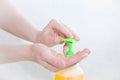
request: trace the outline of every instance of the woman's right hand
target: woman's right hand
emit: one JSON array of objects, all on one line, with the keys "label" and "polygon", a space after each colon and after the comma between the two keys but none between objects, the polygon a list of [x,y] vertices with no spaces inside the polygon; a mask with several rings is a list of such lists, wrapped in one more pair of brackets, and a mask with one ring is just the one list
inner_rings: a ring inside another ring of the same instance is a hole
[{"label": "woman's right hand", "polygon": [[86,57],[87,57],[90,52],[89,49],[85,49],[81,51],[79,51],[73,56],[65,56],[62,54],[60,54],[46,46],[42,44],[34,44],[32,47],[32,59],[36,62],[40,64],[46,68],[51,71],[57,71],[61,69],[69,67],[79,62]]}]

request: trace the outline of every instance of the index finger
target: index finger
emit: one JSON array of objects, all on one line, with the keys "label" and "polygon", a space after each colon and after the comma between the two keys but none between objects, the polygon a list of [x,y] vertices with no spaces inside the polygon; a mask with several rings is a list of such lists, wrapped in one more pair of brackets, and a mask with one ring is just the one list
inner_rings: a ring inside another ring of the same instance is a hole
[{"label": "index finger", "polygon": [[64,26],[58,21],[54,19],[53,18],[50,22],[50,24],[53,29],[54,31],[55,29],[55,33],[56,31],[59,35],[59,33],[65,36],[66,37],[74,38],[73,37],[73,36],[71,32]]},{"label": "index finger", "polygon": [[66,26],[67,31],[68,29],[70,33],[71,31],[71,33],[76,40],[80,40],[79,36],[77,36],[75,32],[72,30],[66,25],[61,22],[61,23],[65,28]]}]

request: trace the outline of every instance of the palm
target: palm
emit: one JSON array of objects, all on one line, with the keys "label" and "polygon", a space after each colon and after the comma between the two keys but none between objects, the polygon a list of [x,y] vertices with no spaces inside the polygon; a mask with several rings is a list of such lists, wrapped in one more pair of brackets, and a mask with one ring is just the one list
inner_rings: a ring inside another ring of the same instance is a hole
[{"label": "palm", "polygon": [[56,51],[52,50],[46,46],[42,44],[35,44],[32,49],[33,51],[33,56],[35,57],[33,57],[35,61],[36,61],[40,64],[42,65],[46,68],[52,71],[56,71],[61,69],[64,68],[71,66],[77,63],[87,56],[90,52],[88,49],[85,49],[81,51],[78,51],[74,56],[70,56],[66,57],[64,55],[60,54],[59,55]]}]

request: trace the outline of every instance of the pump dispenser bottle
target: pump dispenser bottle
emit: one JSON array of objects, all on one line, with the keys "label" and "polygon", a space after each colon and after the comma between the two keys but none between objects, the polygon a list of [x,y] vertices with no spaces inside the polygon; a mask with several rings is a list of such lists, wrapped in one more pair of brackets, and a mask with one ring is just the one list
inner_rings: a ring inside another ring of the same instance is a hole
[{"label": "pump dispenser bottle", "polygon": [[[55,80],[84,80],[84,75],[83,71],[79,66],[79,64],[77,64],[73,66],[59,71],[57,72],[56,72],[55,76]],[[60,41],[68,43],[68,50],[65,54],[65,56],[73,56],[74,54],[74,52],[72,50],[73,43],[76,43],[78,41],[72,38],[66,38],[64,39],[63,39]]]}]

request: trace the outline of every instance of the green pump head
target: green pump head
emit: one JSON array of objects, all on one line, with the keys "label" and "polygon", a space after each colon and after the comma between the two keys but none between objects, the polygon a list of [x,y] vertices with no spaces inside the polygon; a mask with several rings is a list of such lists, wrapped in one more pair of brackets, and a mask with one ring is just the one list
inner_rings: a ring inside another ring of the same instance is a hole
[{"label": "green pump head", "polygon": [[61,42],[64,42],[68,43],[68,50],[65,54],[65,56],[73,56],[74,54],[73,50],[72,52],[72,47],[73,43],[77,43],[77,40],[73,38],[64,38],[66,39],[62,39]]}]

